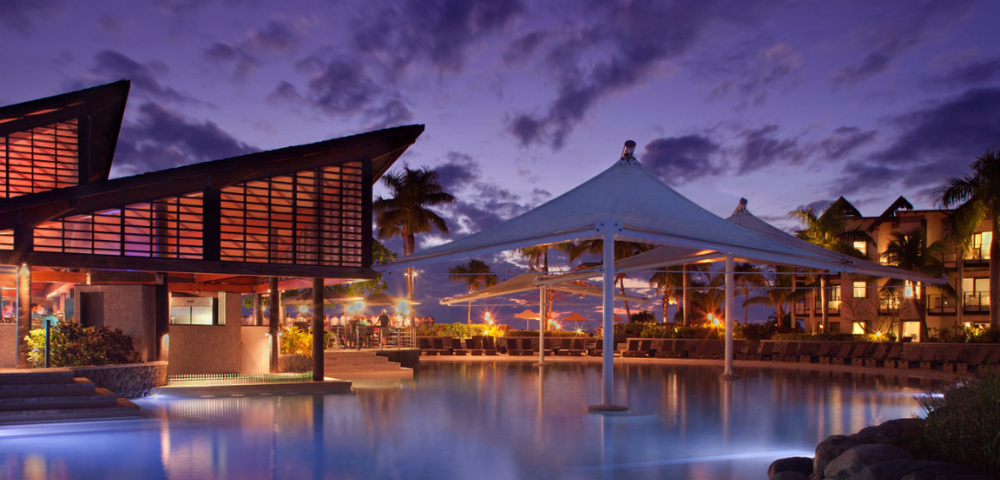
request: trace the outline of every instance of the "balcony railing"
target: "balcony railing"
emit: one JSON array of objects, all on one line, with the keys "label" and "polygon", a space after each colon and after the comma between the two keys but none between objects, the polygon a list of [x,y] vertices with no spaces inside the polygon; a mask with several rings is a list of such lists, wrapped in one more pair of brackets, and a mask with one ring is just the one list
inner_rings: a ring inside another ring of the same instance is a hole
[{"label": "balcony railing", "polygon": [[945,314],[953,314],[957,312],[957,303],[955,298],[949,295],[937,294],[928,295],[928,302],[927,306],[929,314],[934,314],[938,315]]},{"label": "balcony railing", "polygon": [[894,315],[898,313],[900,303],[898,298],[880,298],[878,302],[878,315]]},{"label": "balcony railing", "polygon": [[990,309],[990,294],[987,292],[974,292],[964,294],[965,300],[963,303],[965,313],[989,313]]},{"label": "balcony railing", "polygon": [[990,254],[988,249],[981,249],[977,248],[969,251],[965,253],[964,259],[966,265],[978,265],[985,264],[989,263],[990,258]]}]

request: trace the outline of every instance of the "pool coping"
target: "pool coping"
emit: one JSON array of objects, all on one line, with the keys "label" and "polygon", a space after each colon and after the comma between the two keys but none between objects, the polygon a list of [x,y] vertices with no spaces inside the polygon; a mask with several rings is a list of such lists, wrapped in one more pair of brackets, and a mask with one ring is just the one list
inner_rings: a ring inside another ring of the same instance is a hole
[{"label": "pool coping", "polygon": [[221,396],[227,397],[249,395],[265,396],[273,395],[310,394],[343,394],[352,392],[352,382],[344,380],[327,377],[321,382],[310,381],[304,382],[233,384],[167,385],[153,388],[149,395],[166,396],[180,396],[210,398]]},{"label": "pool coping", "polygon": [[[875,367],[863,367],[775,361],[743,360],[733,360],[734,368],[764,368],[807,371],[851,373],[899,378],[917,378],[946,381],[959,381],[974,377],[974,374],[963,374],[933,370],[911,369],[894,369]],[[539,356],[516,356],[496,355],[494,356],[421,356],[419,361],[432,363],[489,362],[529,363],[536,364]],[[677,359],[614,357],[614,364],[684,365],[719,366],[721,376],[722,360],[702,359]],[[578,356],[557,356],[545,355],[545,363],[590,363],[601,364],[602,357]]]}]

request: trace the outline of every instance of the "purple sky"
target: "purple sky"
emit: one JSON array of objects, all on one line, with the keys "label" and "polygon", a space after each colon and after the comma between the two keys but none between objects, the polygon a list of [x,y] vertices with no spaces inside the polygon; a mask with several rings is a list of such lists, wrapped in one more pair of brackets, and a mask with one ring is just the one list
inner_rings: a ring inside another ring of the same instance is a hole
[{"label": "purple sky", "polygon": [[[989,1],[698,1],[684,2],[460,0],[348,1],[163,0],[149,1],[4,0],[0,7],[0,104],[15,103],[126,78],[133,82],[112,176],[121,176],[411,123],[427,124],[426,132],[399,162],[438,169],[443,185],[460,200],[443,211],[456,236],[478,231],[560,194],[599,173],[617,159],[623,140],[634,139],[643,164],[680,192],[720,216],[728,216],[743,195],[756,215],[783,228],[795,228],[786,213],[805,205],[822,206],[843,194],[866,215],[878,215],[900,194],[920,208],[935,208],[932,192],[945,178],[967,174],[969,164],[988,148],[1000,147],[1000,3]],[[417,291],[425,305],[463,289],[447,282],[445,265],[424,269]],[[425,307],[426,314],[464,319],[465,310]],[[424,246],[444,240],[426,234],[417,241]],[[512,276],[520,261],[496,267]]]}]

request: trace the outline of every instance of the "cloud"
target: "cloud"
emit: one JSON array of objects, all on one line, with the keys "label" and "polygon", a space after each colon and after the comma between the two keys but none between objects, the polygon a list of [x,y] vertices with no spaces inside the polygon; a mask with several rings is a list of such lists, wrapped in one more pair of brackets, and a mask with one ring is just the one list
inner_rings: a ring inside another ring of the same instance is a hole
[{"label": "cloud", "polygon": [[918,4],[907,2],[900,3],[900,8],[884,12],[881,21],[865,22],[861,30],[855,32],[856,41],[860,44],[873,46],[862,59],[854,64],[843,67],[835,73],[832,80],[834,87],[849,86],[879,75],[887,71],[894,60],[899,56],[909,51],[927,39],[934,30],[943,29],[954,23],[965,14],[973,3],[967,0],[956,0],[947,2],[925,1]]},{"label": "cloud", "polygon": [[607,96],[630,88],[645,80],[660,62],[679,56],[692,46],[711,18],[711,7],[699,2],[670,4],[648,1],[632,1],[613,4],[596,3],[592,5],[593,18],[601,20],[567,31],[559,41],[553,41],[544,61],[557,76],[558,93],[548,110],[541,114],[521,113],[511,116],[507,123],[508,131],[524,145],[546,142],[556,149],[561,148],[574,127],[595,104]]},{"label": "cloud", "polygon": [[1000,82],[1000,57],[986,59],[967,63],[952,70],[946,74],[931,81],[931,83],[952,87],[961,87],[965,88],[993,84]]},{"label": "cloud", "polygon": [[723,169],[712,162],[710,157],[720,150],[720,146],[707,137],[698,135],[687,135],[678,137],[661,138],[654,140],[645,146],[642,161],[646,168],[661,178],[667,183],[673,185],[707,176],[718,174]]},{"label": "cloud", "polygon": [[355,24],[359,26],[354,33],[354,42],[361,52],[379,58],[387,65],[398,71],[417,61],[428,61],[441,70],[454,73],[462,70],[468,50],[486,37],[501,31],[524,12],[524,6],[520,0],[408,0],[400,5],[392,2],[387,6],[376,11],[365,12]]},{"label": "cloud", "polygon": [[131,83],[131,94],[141,97],[162,101],[181,103],[201,103],[193,98],[161,83],[157,78],[165,76],[169,69],[163,62],[153,61],[146,63],[140,63],[118,51],[112,50],[104,50],[97,53],[94,58],[94,64],[89,70],[90,74],[89,78],[78,80],[71,83],[70,88],[79,89],[91,86],[95,83],[100,83],[128,79]]},{"label": "cloud", "polygon": [[[737,108],[745,108],[748,104],[761,105],[765,103],[768,93],[772,90],[779,87],[790,88],[795,81],[795,74],[803,61],[803,56],[786,43],[778,43],[760,51],[756,55],[748,56],[743,60],[745,64],[734,73],[734,77],[726,78],[720,81],[713,89],[709,97],[718,98],[735,92],[742,99]],[[731,64],[734,59],[726,59],[726,64]]]},{"label": "cloud", "polygon": [[741,134],[744,140],[742,145],[738,149],[738,173],[742,174],[763,169],[775,163],[781,163],[794,165],[802,163],[812,152],[812,145],[800,145],[799,140],[794,138],[784,139],[778,139],[773,136],[780,128],[776,125],[772,124],[756,129],[745,129]]},{"label": "cloud", "polygon": [[517,38],[508,45],[503,55],[504,62],[509,65],[515,64],[534,54],[544,43],[551,36],[550,33],[543,31],[532,31]]},{"label": "cloud", "polygon": [[191,121],[157,103],[147,102],[138,109],[138,119],[123,125],[117,149],[114,166],[115,176],[125,176],[154,171],[195,163],[226,158],[254,152],[256,149],[236,139],[210,121],[199,123]]},{"label": "cloud", "polygon": [[435,168],[439,179],[439,183],[442,187],[443,191],[453,194],[465,189],[480,178],[481,172],[478,163],[475,162],[470,155],[453,151],[446,154],[447,162]]},{"label": "cloud", "polygon": [[988,149],[997,147],[1000,141],[1000,88],[973,89],[896,117],[892,121],[901,132],[886,148],[875,152],[864,160],[847,163],[842,176],[835,182],[846,194],[868,189],[886,188],[887,184],[898,183],[910,189],[918,189],[925,199],[933,201],[929,194],[947,178],[962,176],[969,173],[968,166]]},{"label": "cloud", "polygon": [[859,147],[871,143],[874,139],[877,133],[876,131],[862,131],[858,128],[854,127],[840,127],[834,131],[832,135],[819,142],[819,146],[829,160],[838,160],[848,156],[855,152]]},{"label": "cloud", "polygon": [[234,43],[217,42],[210,46],[202,55],[208,60],[217,63],[232,63],[234,67],[234,75],[237,80],[245,79],[261,62],[259,57],[268,53],[287,54],[295,50],[299,43],[300,36],[308,31],[312,23],[309,19],[301,18],[297,19],[277,18],[272,18],[262,28],[249,30],[246,34],[244,39]]},{"label": "cloud", "polygon": [[5,0],[0,3],[0,25],[26,36],[33,32],[35,26],[35,22],[41,15],[57,9],[59,2],[52,0]]},{"label": "cloud", "polygon": [[308,78],[306,92],[300,92],[296,86],[286,81],[281,82],[271,95],[271,99],[305,106],[317,109],[330,116],[355,115],[362,115],[368,123],[367,128],[382,128],[407,122],[412,119],[412,113],[404,103],[391,92],[387,91],[374,80],[364,62],[357,58],[346,56],[339,56],[332,58],[324,58],[314,55],[297,62],[298,71],[306,74]]}]

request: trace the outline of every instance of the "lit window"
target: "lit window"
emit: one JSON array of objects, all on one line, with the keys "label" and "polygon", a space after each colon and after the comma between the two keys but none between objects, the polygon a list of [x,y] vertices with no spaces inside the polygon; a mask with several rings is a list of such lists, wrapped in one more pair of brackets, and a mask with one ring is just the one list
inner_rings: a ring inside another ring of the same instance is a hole
[{"label": "lit window", "polygon": [[854,241],[853,244],[854,249],[858,250],[864,257],[867,257],[867,242],[863,241]]},{"label": "lit window", "polygon": [[853,294],[854,298],[867,298],[867,285],[865,281],[854,281],[853,284],[853,290],[854,290]]},{"label": "lit window", "polygon": [[853,322],[853,329],[852,333],[856,335],[861,335],[866,333],[866,326],[865,322]]},{"label": "lit window", "polygon": [[211,297],[171,297],[170,318],[170,323],[180,325],[225,325],[225,318],[217,315],[215,299]]},{"label": "lit window", "polygon": [[970,244],[970,249],[966,256],[967,259],[978,260],[986,260],[990,259],[990,251],[992,239],[992,232],[981,232],[973,235]]}]

